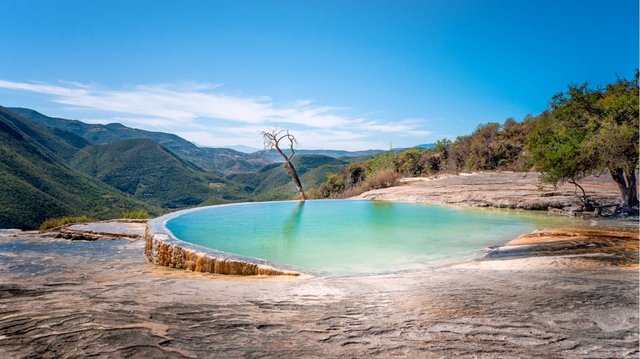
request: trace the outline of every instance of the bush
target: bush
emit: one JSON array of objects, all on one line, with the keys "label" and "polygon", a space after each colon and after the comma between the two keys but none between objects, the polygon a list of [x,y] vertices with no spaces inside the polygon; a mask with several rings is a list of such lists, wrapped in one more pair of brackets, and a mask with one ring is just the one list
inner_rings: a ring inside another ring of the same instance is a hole
[{"label": "bush", "polygon": [[153,217],[147,212],[143,210],[138,210],[136,211],[132,211],[124,212],[121,217],[121,218],[126,219],[149,219]]},{"label": "bush", "polygon": [[400,173],[405,176],[417,176],[421,175],[424,169],[423,164],[420,160],[422,155],[424,151],[415,148],[411,148],[398,154],[395,159],[395,169]]},{"label": "bush", "polygon": [[75,217],[67,216],[68,217],[53,218],[47,219],[40,225],[39,230],[44,231],[55,228],[60,227],[64,225],[76,223],[82,223],[93,222],[95,219],[85,216],[79,216]]},{"label": "bush", "polygon": [[401,174],[391,170],[381,170],[366,178],[364,184],[367,190],[383,188],[391,187],[397,185]]},{"label": "bush", "polygon": [[[337,174],[329,174],[326,181],[316,189],[309,191],[310,198],[346,198],[355,196],[369,190],[393,186],[397,184],[401,174],[396,171],[394,163],[397,157],[395,154],[383,153],[364,163],[355,163]],[[420,152],[415,152],[409,151],[409,155],[412,159],[419,158]],[[407,166],[413,169],[409,172],[414,172],[413,166]]]},{"label": "bush", "polygon": [[390,187],[397,185],[400,177],[400,174],[392,170],[386,169],[382,169],[367,177],[360,185],[351,188],[341,193],[340,198],[346,198],[356,196],[367,191],[377,189],[383,188]]},{"label": "bush", "polygon": [[390,151],[382,153],[376,155],[370,160],[366,164],[365,175],[369,176],[381,170],[385,170],[390,169],[392,170],[396,168],[396,151]]}]

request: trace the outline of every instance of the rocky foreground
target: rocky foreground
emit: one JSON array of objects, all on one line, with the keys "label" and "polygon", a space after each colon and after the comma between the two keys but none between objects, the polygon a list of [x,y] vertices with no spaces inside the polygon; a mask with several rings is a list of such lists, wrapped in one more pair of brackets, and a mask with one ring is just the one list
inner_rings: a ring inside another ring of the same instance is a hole
[{"label": "rocky foreground", "polygon": [[591,261],[587,255],[577,262],[568,257],[513,256],[509,259],[470,262],[454,266],[378,276],[339,278],[238,278],[216,277],[158,268],[144,261],[142,240],[78,241],[41,237],[34,232],[1,236],[0,242],[0,358],[84,358],[88,357],[201,358],[267,357],[288,358],[396,357],[421,358],[459,357],[638,358],[638,288],[637,239],[635,257],[611,250],[611,262]]},{"label": "rocky foreground", "polygon": [[[355,277],[235,277],[207,275],[157,267],[144,260],[144,240],[131,234],[142,235],[143,225],[127,223],[76,226],[47,236],[34,232],[8,232],[0,234],[0,358],[78,358],[97,357],[120,358],[314,358],[375,357],[440,358],[445,357],[520,358],[533,357],[556,358],[637,358],[639,354],[638,242],[637,223],[620,229],[620,222],[585,222],[582,227],[538,231],[488,251],[484,258],[454,265],[393,274]],[[84,232],[100,238],[78,240]]]},{"label": "rocky foreground", "polygon": [[[377,200],[419,202],[449,204],[478,207],[490,207],[533,210],[556,210],[568,213],[574,213],[579,210],[581,203],[579,196],[583,193],[576,187],[570,184],[562,184],[557,187],[540,185],[538,173],[532,172],[527,173],[507,172],[487,172],[458,175],[443,175],[435,177],[413,178],[405,179],[400,186],[369,191],[362,194],[357,198]],[[608,174],[598,177],[590,177],[580,182],[590,199],[601,205],[619,203],[620,195],[617,187]]]}]

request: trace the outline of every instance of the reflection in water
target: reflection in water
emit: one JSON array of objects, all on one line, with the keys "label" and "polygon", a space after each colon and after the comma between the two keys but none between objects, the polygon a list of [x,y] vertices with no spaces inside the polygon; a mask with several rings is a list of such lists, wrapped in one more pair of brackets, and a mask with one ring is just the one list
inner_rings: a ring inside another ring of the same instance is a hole
[{"label": "reflection in water", "polygon": [[286,222],[284,224],[282,230],[282,236],[285,241],[286,246],[295,238],[300,229],[300,224],[303,210],[305,202],[299,202],[297,206],[296,206]]},{"label": "reflection in water", "polygon": [[373,201],[371,205],[366,213],[369,219],[369,224],[376,227],[383,228],[393,221],[395,217],[396,213],[394,203],[390,202],[378,201]]},{"label": "reflection in water", "polygon": [[[264,253],[263,257],[274,257],[276,258],[293,256],[296,250],[296,246],[299,244],[296,238],[301,228],[302,217],[304,205],[304,202],[299,202],[288,216],[289,217],[282,216],[282,225],[279,236],[276,231],[271,239],[259,242]],[[277,224],[280,220],[275,220],[269,224],[275,229],[278,228]]]}]

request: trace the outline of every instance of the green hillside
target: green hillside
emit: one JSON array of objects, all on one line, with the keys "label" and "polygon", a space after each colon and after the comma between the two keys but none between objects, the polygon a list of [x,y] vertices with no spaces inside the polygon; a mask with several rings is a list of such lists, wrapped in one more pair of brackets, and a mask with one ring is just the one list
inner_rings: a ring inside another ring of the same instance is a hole
[{"label": "green hillside", "polygon": [[180,208],[197,205],[213,197],[222,197],[220,190],[225,188],[225,181],[219,176],[211,172],[206,172],[199,167],[181,158],[159,144],[150,140],[139,139],[121,141],[105,145],[95,145],[87,147],[78,153],[71,162],[71,166],[142,201],[167,209]]},{"label": "green hillside", "polygon": [[30,121],[18,115],[9,109],[0,106],[0,108],[6,116],[4,117],[6,121],[12,124],[17,129],[39,144],[45,149],[47,153],[57,156],[66,161],[71,159],[78,150],[88,145],[89,142],[74,134],[61,129],[51,130]]},{"label": "green hillside", "polygon": [[[290,177],[284,169],[282,163],[275,163],[264,167],[260,170],[254,173],[245,173],[235,174],[227,176],[228,179],[235,182],[240,186],[255,200],[272,200],[289,199],[296,196],[297,192],[292,182]],[[328,174],[338,172],[349,163],[343,160],[321,155],[303,155],[298,157],[294,157],[293,162],[300,177],[305,190],[309,190],[317,187],[325,181]]]},{"label": "green hillside", "polygon": [[242,172],[256,170],[274,161],[259,153],[253,154],[248,154],[225,148],[213,148],[199,147],[188,141],[176,135],[167,133],[147,131],[128,127],[118,123],[113,123],[105,125],[99,124],[88,124],[81,121],[50,117],[33,110],[24,108],[9,108],[14,112],[34,122],[50,128],[64,131],[82,138],[94,145],[109,144],[130,139],[144,139],[151,140],[160,144],[179,156],[209,171],[232,172]]},{"label": "green hillside", "polygon": [[153,207],[141,203],[67,166],[63,162],[63,158],[71,156],[83,142],[68,135],[66,139],[57,136],[47,128],[31,123],[27,120],[4,108],[0,108],[0,228],[15,228],[28,229],[35,228],[47,218],[71,215],[87,215],[99,218],[111,218],[116,217],[126,210],[143,209],[151,212],[155,212]]},{"label": "green hillside", "polygon": [[261,154],[247,154],[232,149],[224,148],[215,148],[201,147],[201,156],[205,157],[200,159],[196,163],[204,163],[203,167],[208,170],[217,171],[225,173],[232,173],[249,172],[258,170],[264,166],[274,162],[275,161]]},{"label": "green hillside", "polygon": [[[244,153],[228,148],[221,148],[199,147],[188,141],[176,135],[167,133],[147,131],[128,127],[118,123],[104,125],[100,124],[88,124],[81,121],[50,117],[33,110],[24,108],[9,108],[14,112],[32,121],[50,128],[63,131],[67,134],[81,138],[92,144],[108,144],[129,139],[148,139],[160,144],[179,156],[199,166],[208,171],[216,171],[228,174],[256,171],[269,164],[282,162],[280,155],[274,151],[259,151],[252,153]],[[333,150],[297,150],[296,154],[300,156],[313,155],[320,155],[347,160],[358,157],[369,157],[385,151],[377,150],[355,151]]]},{"label": "green hillside", "polygon": [[[0,201],[2,216],[0,227],[33,228],[46,218],[68,215],[84,214],[102,218],[117,216],[125,209],[143,208],[150,211],[169,210],[201,205],[240,201],[289,199],[298,196],[290,178],[280,163],[275,163],[264,154],[244,154],[231,149],[198,147],[175,135],[133,129],[119,124],[97,125],[46,116],[28,109],[15,109],[15,111],[28,116],[32,121],[16,114],[12,110],[1,108],[3,117],[2,157],[0,175],[2,182],[0,193],[4,195]],[[352,158],[339,159],[320,155],[298,155],[294,162],[306,190],[318,187],[329,173],[339,172]]]}]

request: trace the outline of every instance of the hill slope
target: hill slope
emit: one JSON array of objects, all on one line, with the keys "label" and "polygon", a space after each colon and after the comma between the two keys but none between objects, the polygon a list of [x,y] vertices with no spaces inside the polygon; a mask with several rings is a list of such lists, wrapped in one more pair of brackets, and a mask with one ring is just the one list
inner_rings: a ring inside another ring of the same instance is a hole
[{"label": "hill slope", "polygon": [[[250,172],[257,170],[268,164],[276,162],[282,162],[280,155],[275,151],[258,151],[251,153],[246,153],[228,148],[221,148],[199,147],[188,141],[176,135],[167,133],[147,131],[128,127],[118,123],[104,125],[100,124],[88,124],[81,121],[50,117],[33,110],[24,108],[9,108],[14,112],[32,121],[53,129],[58,129],[82,138],[93,144],[108,144],[129,139],[148,139],[159,143],[181,157],[209,171],[217,171],[225,173]],[[353,151],[335,150],[297,150],[296,155],[321,155],[336,158],[366,157],[374,155],[385,151],[379,150]]]},{"label": "hill slope", "polygon": [[[243,187],[246,192],[256,200],[270,200],[287,199],[295,197],[297,193],[289,175],[284,169],[282,163],[275,163],[264,167],[261,170],[254,173],[242,173],[230,175],[227,178],[237,183]],[[302,182],[305,191],[315,188],[324,183],[328,174],[338,172],[348,164],[347,161],[327,156],[317,155],[304,155],[294,157],[293,162]]]},{"label": "hill slope", "polygon": [[64,160],[70,160],[77,151],[85,146],[90,145],[88,141],[70,132],[60,129],[51,130],[30,121],[18,115],[9,109],[0,106],[0,110],[6,115],[3,117],[20,131],[39,144],[50,154],[55,155]]},{"label": "hill slope", "polygon": [[32,121],[50,128],[62,130],[80,137],[95,145],[109,144],[129,139],[147,139],[158,143],[183,158],[209,171],[231,172],[254,171],[273,161],[263,156],[259,153],[253,154],[248,154],[225,148],[212,148],[200,147],[176,135],[167,133],[142,130],[128,127],[118,123],[113,123],[105,125],[99,124],[88,124],[81,121],[50,117],[33,110],[24,108],[9,108],[14,112]]},{"label": "hill slope", "polygon": [[138,201],[128,198],[123,194],[63,164],[63,157],[68,156],[77,149],[68,141],[62,140],[45,127],[34,124],[10,111],[0,107],[0,228],[13,228],[30,229],[36,227],[47,218],[69,215],[87,215],[99,218],[108,218],[118,216],[126,210],[143,209],[153,212],[153,208]]},{"label": "hill slope", "polygon": [[104,145],[93,145],[85,148],[76,155],[71,162],[71,166],[143,201],[165,208],[179,208],[196,205],[219,194],[216,188],[224,187],[224,180],[215,174],[206,172],[197,166],[181,158],[159,144],[150,140],[142,139],[131,139]]}]

